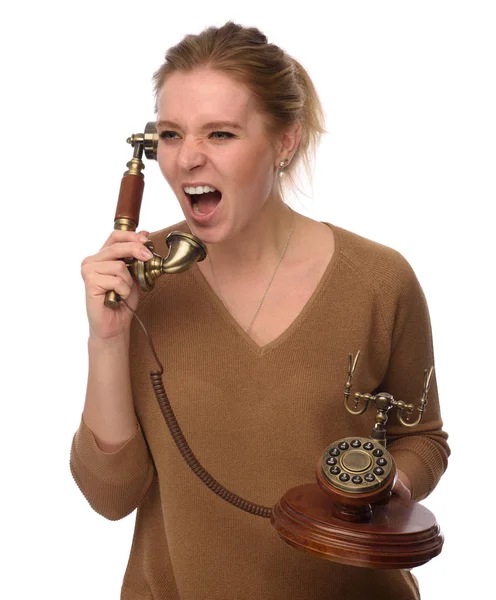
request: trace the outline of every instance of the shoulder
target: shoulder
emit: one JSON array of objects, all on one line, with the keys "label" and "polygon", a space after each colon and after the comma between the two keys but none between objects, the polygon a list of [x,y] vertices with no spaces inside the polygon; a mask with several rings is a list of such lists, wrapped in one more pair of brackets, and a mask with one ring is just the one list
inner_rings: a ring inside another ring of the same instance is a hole
[{"label": "shoulder", "polygon": [[411,265],[401,253],[394,249],[366,238],[347,230],[331,225],[336,239],[336,250],[343,261],[359,280],[373,290],[386,301],[394,304],[413,294],[421,293],[419,282]]}]

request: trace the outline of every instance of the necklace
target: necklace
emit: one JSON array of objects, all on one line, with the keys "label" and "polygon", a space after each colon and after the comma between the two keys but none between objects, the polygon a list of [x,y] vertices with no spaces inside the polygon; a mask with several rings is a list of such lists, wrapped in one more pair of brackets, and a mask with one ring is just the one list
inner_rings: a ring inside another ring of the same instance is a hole
[{"label": "necklace", "polygon": [[[289,210],[291,211],[292,217],[291,225],[289,233],[279,259],[268,284],[249,323],[244,332],[249,332],[255,320],[268,293],[274,279],[279,269],[281,263],[284,257],[292,235],[294,224],[294,211],[288,206]],[[229,310],[223,297],[217,280],[210,254],[209,258],[211,269],[217,292],[226,310]]]}]

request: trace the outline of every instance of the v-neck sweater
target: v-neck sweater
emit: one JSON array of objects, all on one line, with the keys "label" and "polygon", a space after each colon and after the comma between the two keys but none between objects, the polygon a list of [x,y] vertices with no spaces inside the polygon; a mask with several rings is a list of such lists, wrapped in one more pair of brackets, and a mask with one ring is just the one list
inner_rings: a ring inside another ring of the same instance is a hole
[{"label": "v-neck sweater", "polygon": [[[292,324],[273,341],[260,348],[232,317],[207,282],[197,265],[182,274],[161,276],[150,293],[143,293],[137,311],[150,333],[164,369],[165,389],[186,439],[203,467],[229,490],[260,505],[274,506],[289,488],[315,481],[315,460],[333,440],[352,435],[369,437],[374,420],[372,407],[361,416],[351,416],[342,405],[349,353],[361,352],[353,383],[353,392],[387,391],[399,400],[417,404],[422,391],[424,370],[434,364],[430,321],[424,294],[410,265],[398,252],[332,225],[336,250],[313,294]],[[83,420],[73,439],[70,467],[76,482],[94,510],[113,521],[137,510],[134,537],[121,592],[121,600],[315,600],[319,599],[408,600],[420,597],[414,579],[408,571],[358,568],[325,561],[292,548],[280,539],[268,520],[245,512],[214,495],[189,469],[172,440],[152,389],[148,372],[156,367],[143,331],[133,323],[130,350],[131,381],[138,424],[136,434],[114,453],[103,452]],[[413,430],[402,427],[392,410],[388,422],[388,450],[411,481],[414,499],[422,499],[432,491],[447,466],[449,449],[440,414],[435,378],[430,388],[428,406],[421,424]],[[157,252],[166,256],[165,236],[172,230],[190,231],[184,221],[152,235]]]}]

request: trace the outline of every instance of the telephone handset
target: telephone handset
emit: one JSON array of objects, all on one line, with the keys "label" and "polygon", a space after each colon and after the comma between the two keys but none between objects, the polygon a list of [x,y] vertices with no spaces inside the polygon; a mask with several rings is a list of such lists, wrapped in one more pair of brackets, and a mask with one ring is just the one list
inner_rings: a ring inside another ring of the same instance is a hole
[{"label": "telephone handset", "polygon": [[[394,408],[398,411],[398,419],[404,427],[415,427],[420,423],[427,404],[427,397],[434,369],[425,370],[423,391],[415,422],[408,420],[416,408],[412,405],[396,400],[388,393],[370,394],[354,393],[354,407],[349,405],[353,377],[360,353],[348,358],[348,377],[344,391],[346,411],[356,415],[363,414],[372,403],[377,409],[375,422],[370,438],[351,436],[335,441],[319,457],[316,467],[317,484],[305,484],[288,490],[274,507],[263,506],[243,498],[225,488],[199,463],[183,435],[167,396],[162,380],[163,368],[144,325],[135,314],[146,334],[159,369],[150,373],[154,392],[165,421],[177,448],[190,468],[208,488],[224,500],[251,514],[269,519],[280,537],[293,547],[323,559],[354,566],[377,568],[414,568],[440,554],[444,540],[434,515],[423,506],[391,494],[396,477],[396,469],[393,458],[386,448],[386,426],[389,411]],[[114,225],[115,229],[135,231],[137,227],[144,186],[142,154],[152,159],[156,158],[158,139],[155,123],[151,122],[146,125],[144,133],[134,134],[127,140],[133,147],[133,157],[127,164],[128,169],[122,179]],[[151,241],[146,244],[155,256],[146,263],[135,259],[126,260],[129,269],[144,291],[151,289],[155,281],[161,274],[183,272],[206,257],[205,245],[193,235],[181,232],[171,232],[166,239],[170,254],[165,258],[154,253]],[[120,299],[114,291],[106,293],[105,304],[112,308],[118,308]]]},{"label": "telephone handset", "polygon": [[[132,134],[126,141],[133,146],[133,157],[127,164],[127,169],[122,178],[114,221],[114,230],[135,231],[138,225],[144,186],[144,177],[142,172],[145,166],[142,161],[143,151],[148,159],[157,159],[158,135],[155,122],[148,122],[145,127],[144,133]],[[143,291],[151,290],[157,278],[164,273],[178,273],[189,269],[194,263],[204,260],[207,255],[205,245],[196,237],[185,232],[174,231],[167,236],[166,241],[169,251],[168,256],[164,258],[154,252],[153,242],[149,241],[145,244],[153,254],[153,258],[146,262],[135,259],[126,260],[129,269]],[[108,291],[105,297],[105,305],[115,309],[119,304],[120,298],[114,291]]]}]

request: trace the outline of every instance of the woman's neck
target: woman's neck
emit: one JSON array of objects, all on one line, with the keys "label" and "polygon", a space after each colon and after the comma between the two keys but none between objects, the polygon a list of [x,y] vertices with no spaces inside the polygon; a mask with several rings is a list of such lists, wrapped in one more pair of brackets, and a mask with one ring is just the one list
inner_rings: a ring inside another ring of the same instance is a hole
[{"label": "woman's neck", "polygon": [[240,277],[245,273],[252,273],[258,270],[263,266],[274,264],[280,257],[288,240],[288,236],[294,227],[295,216],[293,212],[282,200],[278,199],[264,205],[255,218],[251,220],[249,225],[242,230],[233,238],[214,244],[207,244],[208,255],[214,265],[217,277],[223,273],[227,275],[235,271]]}]

